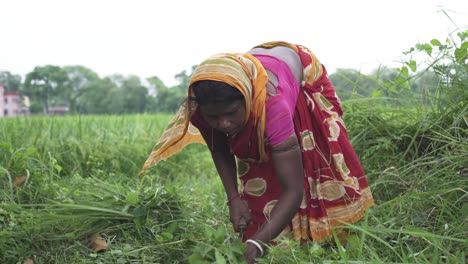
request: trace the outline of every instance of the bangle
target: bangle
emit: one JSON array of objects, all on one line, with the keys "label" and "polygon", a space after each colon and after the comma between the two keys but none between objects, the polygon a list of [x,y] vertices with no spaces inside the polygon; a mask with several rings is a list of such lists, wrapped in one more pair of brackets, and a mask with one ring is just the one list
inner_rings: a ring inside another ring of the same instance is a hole
[{"label": "bangle", "polygon": [[256,241],[251,239],[248,239],[244,242],[249,243],[251,243],[255,245],[257,247],[261,254],[260,256],[264,256],[263,255],[264,252],[262,247],[259,242]]},{"label": "bangle", "polygon": [[225,203],[229,206],[230,206],[232,201],[241,196],[241,194],[237,193],[237,194],[228,199],[227,203]]}]

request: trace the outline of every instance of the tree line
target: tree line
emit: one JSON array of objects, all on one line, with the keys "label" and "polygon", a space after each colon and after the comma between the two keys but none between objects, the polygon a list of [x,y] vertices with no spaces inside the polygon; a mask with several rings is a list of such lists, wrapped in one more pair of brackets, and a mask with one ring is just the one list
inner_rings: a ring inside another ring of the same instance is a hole
[{"label": "tree line", "polygon": [[[161,79],[155,76],[144,79],[134,75],[127,76],[116,74],[102,78],[94,71],[83,66],[67,66],[61,67],[54,65],[36,66],[31,72],[27,73],[24,79],[19,75],[6,71],[0,71],[0,83],[4,84],[5,91],[19,91],[23,96],[27,96],[30,100],[30,112],[34,114],[47,114],[52,106],[66,106],[71,114],[113,114],[136,113],[152,113],[159,112],[174,113],[186,97],[186,93],[191,74],[186,72],[185,70],[174,76],[177,81],[177,85],[167,87]],[[433,74],[426,74],[416,82],[412,83],[408,90],[407,84],[395,82],[402,73],[399,69],[382,67],[375,70],[370,74],[365,74],[352,69],[339,69],[329,76],[335,86],[338,96],[343,100],[373,96],[389,96],[393,93],[406,96],[415,96],[415,91],[429,93],[435,93],[439,77]],[[197,67],[192,66],[192,71]]]}]

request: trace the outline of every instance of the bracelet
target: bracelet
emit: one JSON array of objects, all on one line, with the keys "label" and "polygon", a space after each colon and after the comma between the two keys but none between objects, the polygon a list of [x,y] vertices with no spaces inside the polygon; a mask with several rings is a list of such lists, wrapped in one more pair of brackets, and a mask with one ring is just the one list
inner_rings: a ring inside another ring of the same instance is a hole
[{"label": "bracelet", "polygon": [[259,250],[261,254],[262,257],[264,252],[262,247],[259,242],[256,241],[251,239],[248,239],[244,242],[249,243],[251,243],[255,245]]},{"label": "bracelet", "polygon": [[230,206],[232,201],[241,196],[241,194],[237,193],[237,194],[228,199],[227,203],[225,203],[229,206]]}]

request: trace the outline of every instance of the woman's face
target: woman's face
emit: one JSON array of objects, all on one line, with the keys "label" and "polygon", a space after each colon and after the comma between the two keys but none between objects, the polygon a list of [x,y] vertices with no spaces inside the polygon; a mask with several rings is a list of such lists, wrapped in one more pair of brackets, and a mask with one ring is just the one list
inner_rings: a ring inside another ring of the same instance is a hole
[{"label": "woman's face", "polygon": [[231,103],[222,103],[224,102],[202,105],[200,106],[200,110],[204,119],[210,126],[219,131],[229,136],[233,136],[243,129],[245,121],[245,102],[242,100],[238,100]]}]

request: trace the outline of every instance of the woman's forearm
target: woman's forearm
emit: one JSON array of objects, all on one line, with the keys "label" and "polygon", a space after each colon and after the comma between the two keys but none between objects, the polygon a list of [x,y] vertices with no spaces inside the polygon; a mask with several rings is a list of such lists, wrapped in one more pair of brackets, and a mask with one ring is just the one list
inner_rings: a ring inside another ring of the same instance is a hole
[{"label": "woman's forearm", "polygon": [[300,191],[298,192],[290,191],[288,192],[283,192],[280,197],[274,209],[271,214],[270,219],[266,221],[259,231],[254,235],[253,239],[267,244],[273,239],[277,237],[287,226],[291,221],[294,216],[299,209],[302,197],[302,192]]},{"label": "woman's forearm", "polygon": [[227,197],[228,199],[238,194],[238,188],[236,166],[235,160],[233,155],[229,153],[223,152],[213,152],[212,155],[213,160],[226,192]]},{"label": "woman's forearm", "polygon": [[212,158],[218,173],[220,177],[226,192],[228,199],[238,194],[237,172],[235,158],[231,153],[227,141],[226,136],[219,132],[215,130],[211,129],[212,130],[206,130],[200,131],[206,142],[212,143],[208,146],[210,150]]},{"label": "woman's forearm", "polygon": [[278,236],[287,226],[289,224],[299,208],[303,197],[304,187],[304,181],[301,151],[297,141],[296,137],[291,137],[284,145],[280,146],[273,150],[272,157],[276,174],[280,182],[282,189],[282,191],[278,201],[272,211],[268,219],[258,232],[254,235],[254,239],[267,243]]}]

